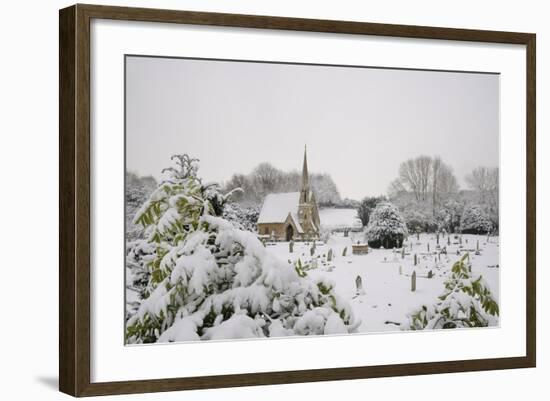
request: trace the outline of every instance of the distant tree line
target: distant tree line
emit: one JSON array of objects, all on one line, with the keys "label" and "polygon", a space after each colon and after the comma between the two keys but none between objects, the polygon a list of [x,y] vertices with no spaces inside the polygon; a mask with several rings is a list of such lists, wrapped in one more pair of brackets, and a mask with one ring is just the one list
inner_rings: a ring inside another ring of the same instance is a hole
[{"label": "distant tree line", "polygon": [[406,224],[409,233],[420,232],[433,232],[438,231],[476,233],[498,232],[499,226],[499,167],[477,167],[464,178],[468,188],[461,189],[452,168],[438,156],[433,157],[422,155],[401,163],[398,170],[398,177],[389,185],[388,196],[370,197],[364,198],[356,208],[359,216],[364,226],[368,227],[371,214],[378,204],[389,201],[398,208]]},{"label": "distant tree line", "polygon": [[[234,174],[223,186],[224,191],[230,191],[236,188],[241,188],[242,192],[234,195],[234,201],[246,206],[256,206],[261,205],[266,195],[270,193],[295,192],[301,190],[302,180],[301,172],[296,170],[288,172],[278,169],[269,163],[263,162],[256,167],[248,174]],[[311,188],[315,195],[319,206],[339,205],[342,201],[336,185],[329,174],[310,173],[309,179]]]},{"label": "distant tree line", "polygon": [[126,233],[126,238],[129,240],[135,240],[141,236],[143,229],[141,225],[137,225],[133,223],[134,216],[139,209],[145,202],[153,191],[157,187],[157,183],[154,177],[150,176],[140,177],[136,173],[127,171],[125,177],[125,211]]}]

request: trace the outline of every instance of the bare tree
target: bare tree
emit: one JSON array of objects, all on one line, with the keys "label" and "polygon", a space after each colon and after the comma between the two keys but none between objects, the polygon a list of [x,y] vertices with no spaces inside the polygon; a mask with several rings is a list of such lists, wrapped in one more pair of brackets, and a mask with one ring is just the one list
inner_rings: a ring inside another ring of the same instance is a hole
[{"label": "bare tree", "polygon": [[466,176],[466,181],[470,187],[477,195],[479,204],[485,209],[493,223],[493,224],[498,230],[499,204],[499,167],[486,167],[482,166],[474,169],[471,173]]},{"label": "bare tree", "polygon": [[430,172],[432,163],[432,159],[427,156],[420,156],[414,159],[410,159],[402,163],[399,168],[399,180],[404,189],[413,193],[417,201],[424,201],[427,199],[430,180]]},{"label": "bare tree", "polygon": [[[445,163],[439,156],[431,157],[422,155],[413,159],[410,159],[400,164],[398,178],[391,183],[388,192],[390,197],[399,204],[414,204],[421,209],[423,215],[428,211],[432,220],[435,218],[441,206],[452,194],[456,194],[459,190],[458,183],[451,167]],[[411,202],[411,197],[415,201]]]},{"label": "bare tree", "polygon": [[433,158],[432,165],[431,192],[432,192],[432,206],[433,214],[435,215],[437,210],[441,203],[447,199],[449,195],[458,192],[458,183],[451,167],[443,162],[439,156]]},{"label": "bare tree", "polygon": [[476,191],[479,197],[479,202],[484,205],[490,192],[495,190],[495,186],[498,191],[498,168],[490,168],[482,166],[476,168],[469,174],[465,177],[467,183],[472,190]]},{"label": "bare tree", "polygon": [[252,175],[252,181],[257,193],[262,197],[271,192],[276,192],[281,184],[282,178],[282,172],[270,164],[265,162],[260,164],[253,170]]}]

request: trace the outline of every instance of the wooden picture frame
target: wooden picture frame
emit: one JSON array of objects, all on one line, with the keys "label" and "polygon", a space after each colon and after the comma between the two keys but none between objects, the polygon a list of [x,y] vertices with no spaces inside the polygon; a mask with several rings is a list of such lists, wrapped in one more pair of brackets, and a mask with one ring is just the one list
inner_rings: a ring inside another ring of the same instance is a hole
[{"label": "wooden picture frame", "polygon": [[[535,34],[356,22],[165,10],[87,5],[79,4],[60,10],[59,19],[59,94],[60,153],[59,176],[59,259],[59,391],[75,396],[84,396],[229,387],[337,380],[534,367],[536,363],[536,156],[535,56],[536,40]],[[382,36],[524,45],[526,49],[526,120],[527,170],[526,285],[526,356],[514,357],[389,365],[224,375],[94,383],[90,381],[91,345],[90,320],[90,215],[91,209],[90,182],[90,24],[92,19],[101,19],[283,30]]]}]

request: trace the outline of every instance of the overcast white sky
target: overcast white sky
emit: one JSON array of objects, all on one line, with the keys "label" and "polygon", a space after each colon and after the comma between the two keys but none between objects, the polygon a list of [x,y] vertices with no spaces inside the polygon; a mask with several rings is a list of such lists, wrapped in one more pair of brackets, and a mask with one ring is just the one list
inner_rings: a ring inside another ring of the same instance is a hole
[{"label": "overcast white sky", "polygon": [[264,160],[283,170],[301,169],[304,144],[308,147],[309,172],[330,173],[342,196],[356,199],[386,193],[389,183],[396,177],[400,162],[421,154],[438,155],[453,168],[460,184],[464,186],[464,176],[478,165],[497,166],[499,161],[499,75],[482,74],[280,64],[139,57],[128,57],[126,61],[127,169],[142,175],[161,177],[160,171],[170,163],[169,158],[174,153],[186,153],[201,160],[199,175],[206,181],[226,181],[233,173],[247,173]]}]

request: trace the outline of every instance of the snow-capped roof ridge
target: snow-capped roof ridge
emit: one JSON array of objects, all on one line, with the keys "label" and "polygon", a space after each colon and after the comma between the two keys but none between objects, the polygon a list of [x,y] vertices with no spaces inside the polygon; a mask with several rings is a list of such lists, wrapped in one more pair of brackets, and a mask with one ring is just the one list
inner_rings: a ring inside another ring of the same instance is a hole
[{"label": "snow-capped roof ridge", "polygon": [[286,221],[289,213],[294,216],[298,215],[299,202],[300,198],[300,192],[289,192],[287,193],[275,193],[269,194],[265,197],[257,223],[282,223]]}]

